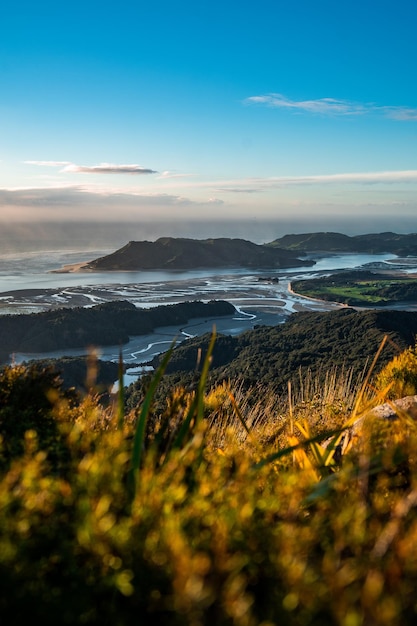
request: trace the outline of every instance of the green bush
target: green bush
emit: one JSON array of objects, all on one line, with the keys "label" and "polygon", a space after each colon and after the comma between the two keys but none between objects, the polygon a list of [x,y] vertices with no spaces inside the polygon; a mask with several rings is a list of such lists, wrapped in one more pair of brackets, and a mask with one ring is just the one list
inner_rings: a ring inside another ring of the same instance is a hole
[{"label": "green bush", "polygon": [[[291,626],[414,625],[416,616],[417,468],[415,457],[417,432],[411,420],[386,425],[386,429],[364,429],[361,440],[335,463],[324,466],[326,432],[317,437],[312,424],[320,424],[321,403],[304,403],[300,415],[296,403],[274,419],[273,398],[266,395],[247,408],[239,405],[239,391],[224,386],[206,391],[208,357],[198,385],[191,390],[177,389],[159,418],[153,402],[157,380],[149,383],[140,405],[124,416],[101,407],[93,396],[71,403],[51,380],[53,392],[27,405],[24,395],[13,400],[14,425],[23,417],[29,429],[19,435],[20,446],[0,469],[0,613],[2,622],[18,626],[40,620],[43,626],[70,624],[131,626],[139,624],[246,626],[284,624]],[[55,420],[56,432],[68,451],[65,472],[57,472],[49,460],[49,450],[38,426],[39,415]],[[9,394],[25,371],[17,369],[0,378],[0,393],[6,410]],[[151,414],[155,432],[149,437],[147,421]],[[268,419],[253,414],[264,406]]]},{"label": "green bush", "polygon": [[375,386],[378,390],[386,390],[386,397],[390,399],[394,399],[417,394],[417,347],[411,347],[399,355],[393,358],[381,371],[376,377]]},{"label": "green bush", "polygon": [[[49,367],[40,367],[34,363],[28,366],[4,366],[0,372],[0,436],[3,442],[0,459],[0,467],[7,467],[12,460],[22,454],[25,432],[32,430],[36,433],[39,448],[47,452],[49,460],[57,468],[65,456],[65,446],[58,427],[56,410],[58,397],[67,402],[76,400],[71,391],[63,391],[61,380],[54,369]],[[67,409],[65,419],[71,414],[67,403]]]}]

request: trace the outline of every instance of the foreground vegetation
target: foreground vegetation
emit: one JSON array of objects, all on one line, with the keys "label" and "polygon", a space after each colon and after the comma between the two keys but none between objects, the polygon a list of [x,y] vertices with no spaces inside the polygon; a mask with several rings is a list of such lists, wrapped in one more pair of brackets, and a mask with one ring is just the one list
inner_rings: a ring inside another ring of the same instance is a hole
[{"label": "foreground vegetation", "polygon": [[[410,348],[374,376],[372,364],[360,384],[346,373],[332,372],[320,386],[307,379],[298,391],[289,384],[286,396],[278,396],[264,387],[239,388],[225,381],[211,388],[206,385],[215,339],[213,335],[197,381],[192,388],[172,387],[163,410],[157,412],[153,399],[172,354],[168,351],[138,404],[126,413],[122,390],[112,406],[103,408],[91,376],[84,398],[64,389],[54,370],[25,366],[5,367],[0,374],[0,431],[3,439],[0,466],[0,613],[3,623],[18,625],[39,620],[43,625],[82,624],[262,625],[272,624],[342,626],[415,624],[417,609],[415,591],[417,579],[417,428],[412,416],[399,412],[395,420],[360,419],[370,406],[401,393],[417,393],[417,350]],[[386,339],[370,357],[376,362],[387,345]]]}]

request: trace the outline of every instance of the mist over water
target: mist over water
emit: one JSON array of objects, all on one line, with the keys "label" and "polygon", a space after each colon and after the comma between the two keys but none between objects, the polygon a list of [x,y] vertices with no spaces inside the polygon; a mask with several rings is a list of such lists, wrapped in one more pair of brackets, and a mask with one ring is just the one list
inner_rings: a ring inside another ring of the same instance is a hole
[{"label": "mist over water", "polygon": [[233,221],[211,222],[199,221],[192,222],[177,220],[179,221],[162,221],[129,223],[125,222],[81,223],[59,223],[9,224],[0,226],[0,254],[11,252],[22,252],[46,250],[86,250],[109,249],[113,251],[123,246],[130,241],[154,241],[161,237],[182,237],[198,239],[227,237],[228,238],[242,238],[258,243],[265,243],[281,236],[287,232],[281,230],[276,222],[272,223],[254,221]]},{"label": "mist over water", "polygon": [[417,221],[413,219],[406,220],[380,219],[376,221],[365,218],[361,220],[340,216],[329,218],[329,217],[297,219],[292,220],[276,218],[271,220],[259,219],[225,220],[170,220],[123,222],[114,221],[96,222],[42,222],[0,223],[0,254],[52,250],[69,250],[90,251],[103,250],[114,251],[130,241],[154,241],[160,237],[185,237],[197,239],[216,238],[241,238],[260,244],[270,242],[287,234],[315,232],[339,232],[349,235],[383,232],[389,230],[399,233],[417,232]]}]

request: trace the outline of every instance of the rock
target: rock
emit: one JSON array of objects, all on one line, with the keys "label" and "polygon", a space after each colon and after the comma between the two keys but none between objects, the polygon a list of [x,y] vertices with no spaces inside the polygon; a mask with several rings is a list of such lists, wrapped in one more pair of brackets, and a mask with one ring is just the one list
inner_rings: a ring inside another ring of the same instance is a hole
[{"label": "rock", "polygon": [[417,420],[417,395],[411,395],[399,399],[384,403],[373,408],[361,415],[351,428],[353,436],[358,433],[365,419],[376,418],[390,420],[398,419],[399,414],[405,413],[413,419]]},{"label": "rock", "polygon": [[[365,421],[370,418],[388,420],[397,420],[400,413],[405,413],[411,418],[417,421],[417,395],[411,395],[379,405],[360,415],[351,427],[344,432],[338,445],[336,446],[334,456],[336,463],[340,462],[347,449],[351,446],[355,439],[358,441],[360,437],[362,427]],[[332,442],[333,437],[321,443],[321,445],[326,448]]]}]

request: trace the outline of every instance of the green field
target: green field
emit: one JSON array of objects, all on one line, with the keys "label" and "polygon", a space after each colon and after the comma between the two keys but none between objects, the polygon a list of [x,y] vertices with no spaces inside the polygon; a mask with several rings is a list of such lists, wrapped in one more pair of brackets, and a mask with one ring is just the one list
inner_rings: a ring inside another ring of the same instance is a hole
[{"label": "green field", "polygon": [[328,301],[332,301],[354,306],[380,306],[403,302],[417,302],[417,280],[410,278],[380,277],[376,275],[370,277],[368,272],[366,278],[359,272],[344,274],[336,274],[332,276],[316,279],[296,281],[292,283],[293,290],[299,294]]}]

